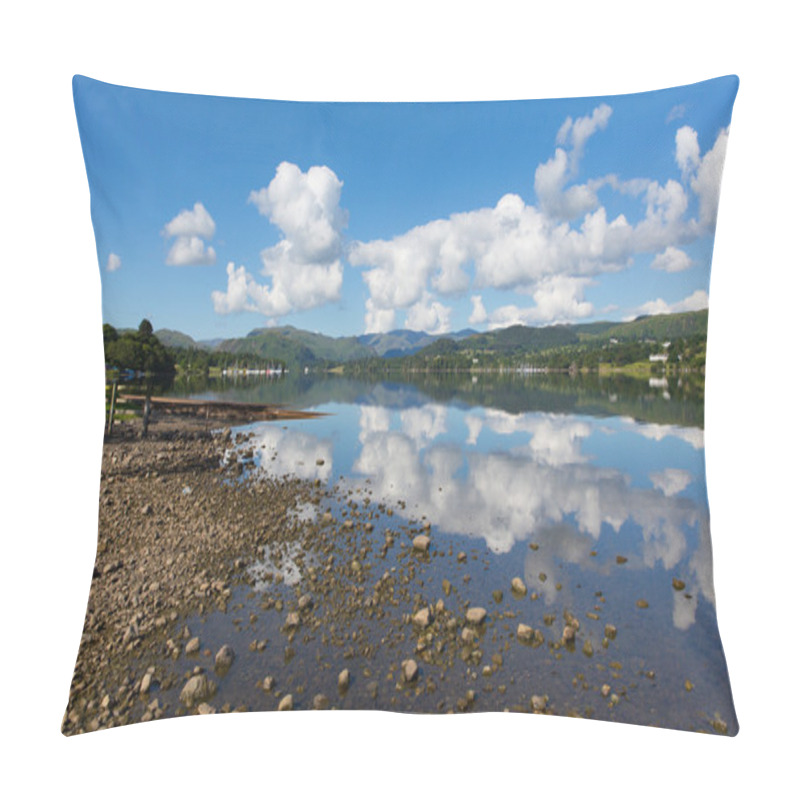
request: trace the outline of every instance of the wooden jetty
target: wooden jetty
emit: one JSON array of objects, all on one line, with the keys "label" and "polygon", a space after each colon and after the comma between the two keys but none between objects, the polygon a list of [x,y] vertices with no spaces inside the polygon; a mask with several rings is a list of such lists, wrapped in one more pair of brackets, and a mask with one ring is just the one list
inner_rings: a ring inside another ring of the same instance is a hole
[{"label": "wooden jetty", "polygon": [[143,423],[146,431],[147,420],[152,409],[168,414],[176,414],[203,417],[207,420],[211,419],[232,422],[248,422],[268,420],[288,420],[314,418],[325,415],[318,412],[303,411],[272,404],[263,404],[187,398],[159,397],[149,397],[145,395],[119,394],[117,400],[135,403],[142,403],[144,407]]}]

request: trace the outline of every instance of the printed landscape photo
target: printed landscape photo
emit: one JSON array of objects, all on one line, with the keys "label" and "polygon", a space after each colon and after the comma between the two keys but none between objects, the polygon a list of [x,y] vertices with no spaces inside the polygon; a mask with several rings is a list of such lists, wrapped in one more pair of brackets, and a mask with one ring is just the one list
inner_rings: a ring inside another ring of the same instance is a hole
[{"label": "printed landscape photo", "polygon": [[97,558],[63,730],[68,735],[165,717],[238,711],[360,709],[429,713],[506,711],[568,716],[731,735],[738,730],[716,619],[704,453],[704,393],[711,257],[735,77],[641,95],[542,101],[408,104],[294,103],[180,95],[121,88],[76,76],[74,87],[102,276],[106,397]]}]

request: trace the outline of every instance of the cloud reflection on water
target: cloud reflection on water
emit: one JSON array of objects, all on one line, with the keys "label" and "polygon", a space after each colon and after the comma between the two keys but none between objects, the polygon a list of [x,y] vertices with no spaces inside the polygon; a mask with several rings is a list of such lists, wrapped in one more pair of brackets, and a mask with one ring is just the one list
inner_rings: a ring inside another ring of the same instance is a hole
[{"label": "cloud reflection on water", "polygon": [[[552,573],[559,562],[598,574],[607,571],[609,559],[590,555],[598,549],[619,552],[627,540],[629,568],[673,570],[688,559],[688,566],[682,566],[690,600],[676,591],[672,623],[683,630],[694,622],[698,592],[713,601],[707,509],[681,492],[694,480],[689,470],[669,466],[659,442],[673,436],[697,449],[703,448],[702,431],[671,425],[639,424],[629,419],[606,420],[532,412],[516,414],[488,409],[463,413],[442,405],[428,404],[395,412],[381,406],[361,405],[358,414],[358,445],[352,464],[336,464],[336,474],[343,474],[345,486],[368,479],[374,499],[396,507],[402,500],[402,513],[417,520],[424,515],[439,531],[481,539],[496,554],[508,553],[517,542],[537,542],[539,549],[526,553],[525,579],[552,603],[556,589],[552,580],[539,585],[538,574]],[[271,474],[295,473],[301,477],[328,480],[332,473],[333,442],[301,430],[258,427],[256,444],[266,446],[263,467]],[[601,463],[592,436],[611,444],[618,431],[632,431],[648,440],[651,470],[640,476],[633,474],[623,447],[603,449],[605,463]],[[630,532],[635,530],[640,541],[631,549]],[[620,534],[625,525],[625,538],[608,538]]]}]

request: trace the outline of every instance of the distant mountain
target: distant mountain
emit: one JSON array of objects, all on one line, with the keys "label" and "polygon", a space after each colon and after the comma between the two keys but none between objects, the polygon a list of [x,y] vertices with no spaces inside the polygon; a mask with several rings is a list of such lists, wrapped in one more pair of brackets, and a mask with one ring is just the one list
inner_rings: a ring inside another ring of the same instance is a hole
[{"label": "distant mountain", "polygon": [[537,327],[518,325],[486,332],[477,332],[471,329],[440,335],[402,329],[389,332],[343,337],[332,337],[289,326],[253,329],[246,337],[198,341],[179,331],[162,329],[154,333],[167,348],[196,348],[242,355],[251,354],[293,365],[309,365],[317,362],[344,363],[378,356],[387,359],[418,354],[425,356],[484,352],[510,356],[594,342],[655,340],[660,341],[703,334],[707,332],[708,310],[641,317],[629,322],[605,321],[572,325],[566,324]]},{"label": "distant mountain", "polygon": [[660,342],[707,333],[708,309],[699,311],[641,317],[629,322],[597,322],[572,325],[564,324],[541,327],[530,327],[518,325],[474,335],[458,340],[452,337],[443,337],[418,351],[420,356],[438,356],[459,353],[492,353],[503,356],[510,356],[593,342],[597,343],[606,342],[613,338],[619,341],[640,341],[651,339]]},{"label": "distant mountain", "polygon": [[477,332],[471,329],[465,329],[457,332],[444,334],[429,334],[424,332],[401,329],[385,333],[379,333],[365,334],[357,337],[359,342],[372,350],[374,354],[386,358],[390,358],[412,354],[444,337],[457,341],[476,334]]},{"label": "distant mountain", "polygon": [[213,339],[203,340],[198,340],[197,344],[201,347],[205,349],[214,350],[220,344],[224,341],[224,338],[217,338]]},{"label": "distant mountain", "polygon": [[614,325],[605,330],[606,336],[624,340],[653,338],[658,341],[707,333],[708,319],[708,309],[698,311],[640,317],[632,321]]},{"label": "distant mountain", "polygon": [[215,349],[236,354],[252,354],[284,361],[288,364],[309,364],[319,360],[339,363],[375,356],[374,351],[359,342],[357,337],[340,337],[336,338],[295,328],[291,325],[282,327],[255,329],[243,338],[225,340],[218,344]]},{"label": "distant mountain", "polygon": [[161,329],[154,332],[155,335],[164,346],[170,348],[197,349],[206,349],[203,343],[197,342],[190,336],[178,331],[167,329]]}]

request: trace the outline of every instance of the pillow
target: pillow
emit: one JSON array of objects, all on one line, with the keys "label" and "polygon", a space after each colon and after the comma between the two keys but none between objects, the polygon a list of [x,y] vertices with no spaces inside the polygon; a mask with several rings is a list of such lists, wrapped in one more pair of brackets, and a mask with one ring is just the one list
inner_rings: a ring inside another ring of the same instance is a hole
[{"label": "pillow", "polygon": [[638,95],[535,101],[452,103],[299,103],[184,95],[117,87],[76,75],[73,85],[102,281],[107,394],[96,559],[85,624],[62,730],[68,735],[165,717],[241,711],[339,708],[432,713],[503,711],[570,716],[730,735],[738,729],[715,612],[703,436],[709,270],[736,76]]}]

